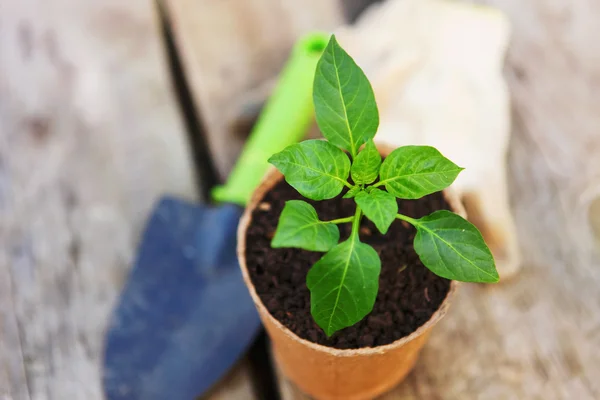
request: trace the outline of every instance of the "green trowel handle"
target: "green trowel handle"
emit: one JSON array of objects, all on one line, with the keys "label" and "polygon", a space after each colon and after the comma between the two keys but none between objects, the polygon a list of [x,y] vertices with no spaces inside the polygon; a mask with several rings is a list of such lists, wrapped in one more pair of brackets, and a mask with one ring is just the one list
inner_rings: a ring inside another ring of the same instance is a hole
[{"label": "green trowel handle", "polygon": [[275,153],[280,151],[289,145],[300,141],[306,133],[313,119],[312,89],[316,65],[322,52],[326,46],[329,36],[322,33],[311,33],[301,38],[296,44],[289,59],[280,76],[276,88],[264,107],[238,160],[225,185],[216,187],[211,193],[214,201],[235,203],[244,206],[268,169],[268,158]]}]

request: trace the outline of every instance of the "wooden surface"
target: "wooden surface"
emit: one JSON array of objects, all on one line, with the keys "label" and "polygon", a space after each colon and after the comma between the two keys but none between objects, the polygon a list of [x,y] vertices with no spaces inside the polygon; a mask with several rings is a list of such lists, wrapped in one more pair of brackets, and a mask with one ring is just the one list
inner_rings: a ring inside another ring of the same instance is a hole
[{"label": "wooden surface", "polygon": [[[192,200],[196,198],[197,189],[192,170],[188,145],[172,91],[153,1],[0,0],[0,192],[0,400],[99,400],[103,398],[101,387],[101,358],[104,332],[109,314],[131,264],[140,231],[153,204],[164,191]],[[225,383],[211,393],[210,399],[252,399],[251,387],[245,366],[233,372]]]},{"label": "wooden surface", "polygon": [[262,400],[256,395],[255,386],[251,372],[251,365],[247,359],[243,359],[220,382],[207,393],[199,398],[198,400],[251,400],[253,399]]},{"label": "wooden surface", "polygon": [[[511,199],[518,226],[524,258],[523,272],[514,281],[495,286],[463,285],[448,314],[434,332],[416,368],[407,380],[380,400],[405,399],[599,399],[600,395],[600,264],[598,239],[600,224],[600,116],[598,110],[598,94],[600,90],[600,46],[595,39],[600,36],[600,3],[583,0],[566,2],[549,0],[492,0],[487,2],[506,11],[513,22],[513,38],[506,69],[514,104],[514,126],[509,158]],[[308,399],[282,378],[282,393],[285,400]]]},{"label": "wooden surface", "polygon": [[268,94],[272,80],[278,74],[294,42],[301,34],[314,29],[331,30],[343,21],[338,0],[285,0],[281,1],[263,0],[164,0],[171,22],[195,103],[201,117],[220,181],[224,181],[235,162],[262,101]]}]

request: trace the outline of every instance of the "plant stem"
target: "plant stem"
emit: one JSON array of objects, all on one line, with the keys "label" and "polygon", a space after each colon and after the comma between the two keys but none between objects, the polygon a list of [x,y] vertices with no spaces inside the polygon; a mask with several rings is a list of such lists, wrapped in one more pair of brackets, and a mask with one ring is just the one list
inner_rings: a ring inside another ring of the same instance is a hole
[{"label": "plant stem", "polygon": [[322,221],[325,223],[330,223],[337,224],[351,222],[354,220],[355,216],[348,216],[350,217],[341,218],[333,220],[327,221]]},{"label": "plant stem", "polygon": [[350,238],[354,238],[359,235],[358,234],[361,219],[362,215],[362,211],[358,205],[357,204],[355,214],[353,218],[352,230]]},{"label": "plant stem", "polygon": [[398,214],[397,213],[396,218],[407,222],[414,226],[415,226],[419,225],[419,221],[410,217],[406,216],[402,214]]}]

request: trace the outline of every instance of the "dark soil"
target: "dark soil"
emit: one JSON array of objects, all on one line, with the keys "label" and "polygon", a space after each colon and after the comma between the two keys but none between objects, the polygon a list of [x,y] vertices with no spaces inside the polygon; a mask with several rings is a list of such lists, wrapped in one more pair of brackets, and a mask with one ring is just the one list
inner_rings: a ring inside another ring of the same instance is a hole
[{"label": "dark soil", "polygon": [[[329,340],[313,319],[310,312],[310,293],[305,283],[308,270],[324,254],[294,248],[274,249],[269,246],[275,231],[279,216],[287,200],[301,199],[313,204],[321,220],[329,220],[354,215],[355,205],[353,199],[342,199],[342,195],[330,200],[317,202],[305,199],[283,180],[266,195],[253,214],[246,238],[246,259],[249,272],[258,294],[272,315],[297,335],[312,342],[340,349],[350,349],[379,346],[391,343],[413,332],[427,321],[439,307],[449,290],[450,281],[431,273],[420,261],[412,245],[416,231],[413,227],[396,219],[385,236],[381,235],[370,221],[363,217],[360,232],[361,241],[372,245],[378,253],[382,262],[379,291],[373,311],[357,324],[337,332]],[[441,192],[417,200],[398,200],[399,212],[412,217],[418,218],[440,209],[450,209]],[[341,241],[350,235],[351,224],[340,224]]]}]

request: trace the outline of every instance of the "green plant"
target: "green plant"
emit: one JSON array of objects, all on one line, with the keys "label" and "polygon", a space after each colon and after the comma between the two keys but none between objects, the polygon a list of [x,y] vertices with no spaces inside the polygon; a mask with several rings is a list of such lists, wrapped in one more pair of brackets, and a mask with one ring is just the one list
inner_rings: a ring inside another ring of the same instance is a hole
[{"label": "green plant", "polygon": [[[447,159],[435,148],[427,146],[408,146],[397,148],[383,161],[373,141],[379,122],[378,110],[370,83],[363,72],[332,36],[317,66],[313,90],[316,120],[326,140],[309,140],[289,146],[269,159],[284,175],[287,182],[305,197],[314,200],[330,199],[339,195],[345,186],[349,189],[344,198],[354,198],[357,207],[354,215],[330,221],[321,221],[313,207],[304,201],[294,200],[285,203],[271,247],[295,247],[326,254],[310,268],[307,278],[307,285],[311,292],[311,312],[315,320],[328,336],[361,320],[372,310],[377,295],[381,261],[373,247],[359,241],[359,225],[363,215],[372,221],[383,235],[395,219],[406,221],[417,229],[413,247],[425,266],[441,277],[468,282],[498,282],[498,276],[492,255],[477,228],[461,217],[449,211],[438,211],[417,220],[398,213],[397,199],[417,199],[447,188],[463,169]],[[340,235],[337,224],[352,223],[350,238],[338,244]],[[353,185],[347,180],[351,176]]]}]

